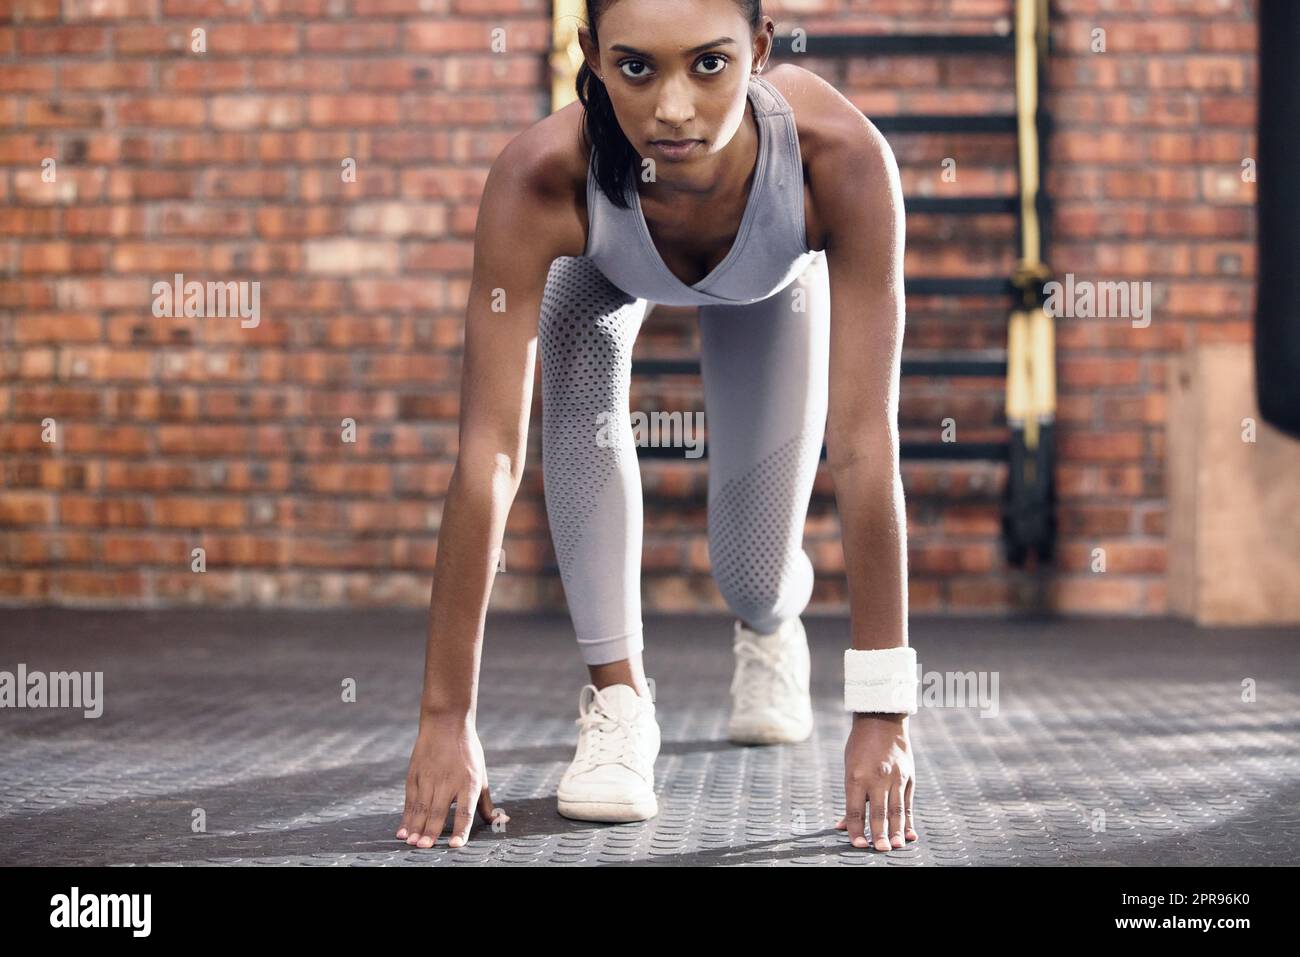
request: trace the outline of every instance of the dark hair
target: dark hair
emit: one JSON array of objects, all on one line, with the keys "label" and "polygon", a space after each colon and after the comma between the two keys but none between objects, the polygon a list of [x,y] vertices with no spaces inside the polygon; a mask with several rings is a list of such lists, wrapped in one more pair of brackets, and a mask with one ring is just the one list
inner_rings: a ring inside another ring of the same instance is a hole
[{"label": "dark hair", "polygon": [[[576,93],[584,108],[582,133],[591,150],[595,178],[598,186],[616,207],[630,208],[629,192],[634,189],[635,168],[639,157],[620,127],[604,83],[590,68],[584,58],[576,76]],[[586,0],[587,24],[593,41],[598,45],[597,22],[612,0]],[[735,0],[750,24],[751,32],[757,32],[762,20],[761,0]]]}]

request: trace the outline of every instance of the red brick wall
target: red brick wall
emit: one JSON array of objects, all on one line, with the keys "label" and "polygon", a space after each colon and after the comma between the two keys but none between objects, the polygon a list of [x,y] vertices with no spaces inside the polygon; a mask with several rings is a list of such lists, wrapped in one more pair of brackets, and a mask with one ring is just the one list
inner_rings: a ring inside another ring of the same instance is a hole
[{"label": "red brick wall", "polygon": [[[0,601],[7,603],[426,605],[444,490],[455,458],[461,334],[478,197],[491,162],[510,137],[548,111],[549,3],[510,0],[3,0],[0,33],[0,351]],[[1196,339],[1248,337],[1254,272],[1252,188],[1238,173],[1254,146],[1254,4],[1237,0],[1057,0],[1047,105],[1057,119],[1048,185],[1056,200],[1051,265],[1082,279],[1152,281],[1157,312],[1146,330],[1125,320],[1063,319],[1058,324],[1060,549],[1055,569],[1010,571],[998,550],[998,493],[1006,473],[999,465],[907,463],[912,611],[967,613],[1042,606],[1074,612],[1165,612],[1164,355]],[[838,60],[800,57],[870,114],[1011,111],[1011,65],[986,57]],[[645,610],[721,607],[703,541],[705,463],[646,462]],[[766,7],[780,31],[992,31],[1010,15],[1010,0],[811,1]],[[893,136],[908,195],[986,195],[1016,188],[1010,136]],[[511,514],[494,607],[563,607],[542,498],[538,398],[526,481]],[[1014,225],[1003,216],[958,221],[909,216],[908,275],[1005,274],[1014,261]],[[960,441],[1001,435],[1002,389],[996,380],[904,381],[901,420],[905,438],[936,440],[941,418],[954,417]],[[908,350],[1003,348],[1005,303],[930,301],[909,300]],[[151,285],[179,271],[188,279],[260,282],[262,322],[249,329],[233,318],[155,318]],[[815,609],[844,611],[846,590],[830,477],[822,471],[805,540],[819,570]],[[648,322],[637,355],[692,348],[691,312],[668,310]],[[632,408],[699,409],[697,381],[635,381]],[[488,49],[491,28],[506,28],[507,52]],[[1089,51],[1092,28],[1106,29],[1107,53]],[[189,51],[192,28],[206,28],[206,53]],[[958,161],[957,183],[939,178],[944,157]],[[357,442],[340,441],[343,418],[357,421]],[[194,547],[206,549],[206,573],[190,570]],[[1089,569],[1095,547],[1106,549],[1106,573]],[[356,160],[356,182],[341,179],[343,159]],[[55,420],[56,442],[41,439],[45,419]],[[44,158],[56,161],[54,182],[41,178]]]}]

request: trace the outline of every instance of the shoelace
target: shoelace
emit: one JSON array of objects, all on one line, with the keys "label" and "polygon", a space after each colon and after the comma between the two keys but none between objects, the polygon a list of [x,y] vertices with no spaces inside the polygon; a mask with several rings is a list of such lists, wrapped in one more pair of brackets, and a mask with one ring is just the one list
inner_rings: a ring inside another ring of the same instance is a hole
[{"label": "shoelace", "polygon": [[638,735],[636,726],[625,717],[612,715],[600,708],[598,697],[594,695],[587,711],[581,712],[575,723],[580,727],[580,739],[585,745],[582,754],[578,756],[585,770],[609,763],[618,763],[638,773],[643,773],[642,769],[622,759],[630,750],[637,755]]},{"label": "shoelace", "polygon": [[760,646],[752,640],[743,638],[735,643],[735,651],[739,661],[730,690],[733,695],[738,695],[737,706],[739,710],[747,710],[757,706],[771,706],[776,700],[773,691],[773,679],[778,676],[797,693],[802,691],[787,659],[784,646],[781,650],[771,651]]}]

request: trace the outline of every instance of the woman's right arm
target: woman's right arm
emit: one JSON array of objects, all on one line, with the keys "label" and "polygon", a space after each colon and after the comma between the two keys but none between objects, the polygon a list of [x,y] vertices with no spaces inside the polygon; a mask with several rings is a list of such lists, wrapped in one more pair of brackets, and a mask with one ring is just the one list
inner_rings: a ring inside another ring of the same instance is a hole
[{"label": "woman's right arm", "polygon": [[423,713],[474,715],[477,697],[477,665],[487,607],[508,513],[522,479],[532,399],[539,313],[549,267],[556,257],[556,200],[546,195],[535,160],[519,155],[517,139],[494,162],[484,189],[475,236],[474,263],[467,307],[460,391],[459,446],[438,536],[427,636],[427,653],[421,709]]},{"label": "woman's right arm", "polygon": [[408,771],[406,811],[397,837],[429,847],[441,832],[451,800],[458,803],[453,835],[461,843],[468,839],[471,809],[477,805],[485,822],[493,815],[475,723],[479,665],[487,607],[509,510],[522,479],[532,398],[539,313],[549,269],[556,256],[574,253],[572,201],[553,188],[543,160],[529,155],[527,137],[519,137],[506,147],[490,169],[480,206],[475,235],[473,270],[467,308],[460,392],[459,446],[438,536],[426,638],[426,653],[418,735]]}]

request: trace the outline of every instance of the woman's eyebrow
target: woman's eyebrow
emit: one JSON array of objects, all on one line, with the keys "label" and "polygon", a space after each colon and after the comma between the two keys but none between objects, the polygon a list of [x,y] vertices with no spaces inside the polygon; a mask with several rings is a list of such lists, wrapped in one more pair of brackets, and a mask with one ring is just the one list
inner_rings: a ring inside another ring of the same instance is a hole
[{"label": "woman's eyebrow", "polygon": [[[690,56],[711,48],[729,43],[735,44],[735,40],[729,37],[721,37],[712,41],[696,46],[684,52],[683,56]],[[653,60],[653,55],[625,44],[614,44],[609,48],[613,51],[625,52]]]}]

